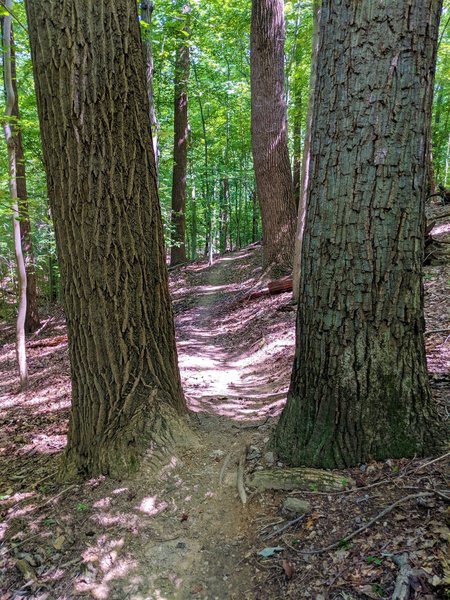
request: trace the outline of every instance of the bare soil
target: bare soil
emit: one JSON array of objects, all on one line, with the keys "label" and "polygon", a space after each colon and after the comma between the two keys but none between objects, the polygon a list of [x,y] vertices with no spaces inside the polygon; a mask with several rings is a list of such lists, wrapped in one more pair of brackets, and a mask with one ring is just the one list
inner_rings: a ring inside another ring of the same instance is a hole
[{"label": "bare soil", "polygon": [[[102,478],[75,485],[59,485],[54,478],[65,443],[70,402],[70,376],[63,312],[53,311],[41,332],[29,340],[30,388],[20,394],[15,370],[14,329],[12,322],[1,326],[0,380],[0,596],[1,600],[90,598],[118,600],[340,598],[391,598],[401,569],[395,561],[403,553],[411,571],[406,580],[411,598],[444,598],[450,578],[447,549],[450,533],[446,523],[448,456],[429,464],[431,459],[373,463],[343,472],[342,477],[355,480],[355,487],[342,493],[247,491],[249,501],[243,506],[235,483],[239,460],[245,451],[246,478],[255,469],[285,467],[270,454],[269,440],[286,398],[294,352],[295,313],[288,294],[264,297],[246,303],[244,299],[249,290],[261,286],[261,249],[257,245],[222,257],[212,266],[199,262],[170,273],[176,319],[180,366],[196,442],[191,447],[170,455],[161,471],[155,474],[145,462],[138,476],[117,482]],[[448,415],[450,380],[449,333],[428,334],[426,339],[432,385],[443,419]],[[446,312],[450,282],[450,266],[433,266],[426,269],[427,330],[441,330],[449,327]],[[416,496],[400,504],[350,540],[329,551],[302,555],[303,551],[320,550],[371,522],[372,518],[397,501],[409,495]],[[311,509],[302,519],[281,509],[287,495],[310,501]],[[257,553],[265,548],[279,548],[266,558]]]}]

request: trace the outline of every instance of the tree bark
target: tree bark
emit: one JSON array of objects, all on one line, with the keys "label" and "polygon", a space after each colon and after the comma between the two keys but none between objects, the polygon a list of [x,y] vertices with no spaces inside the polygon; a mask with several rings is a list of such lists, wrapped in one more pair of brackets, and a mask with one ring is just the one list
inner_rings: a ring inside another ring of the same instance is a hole
[{"label": "tree bark", "polygon": [[251,35],[251,101],[252,105],[251,124],[252,148],[258,198],[260,202],[263,234],[263,254],[265,267],[269,269],[273,275],[286,273],[292,271],[293,252],[296,221],[296,213],[287,140],[287,116],[284,92],[284,42],[285,32],[283,0],[252,0]]},{"label": "tree bark", "polygon": [[307,212],[303,242],[295,360],[288,400],[273,439],[283,459],[293,464],[330,468],[351,466],[368,460],[423,455],[434,451],[439,445],[438,420],[430,392],[423,338],[424,329],[422,271],[425,221],[424,213],[427,185],[427,166],[436,47],[441,4],[440,0],[389,1],[375,4],[372,0],[323,0],[320,20],[318,61],[311,135],[311,156],[307,194]]},{"label": "tree bark", "polygon": [[[19,99],[18,95],[13,27],[11,22],[11,28],[9,45],[11,78],[10,84],[14,100],[12,105],[10,126],[11,136],[9,143],[15,156],[15,186],[17,195],[18,211],[17,219],[20,227],[21,237],[21,245],[27,278],[26,293],[26,301],[25,332],[30,333],[36,330],[40,324],[38,306],[38,300],[35,267],[35,262],[32,243],[31,228],[26,181],[25,160],[20,122]],[[7,17],[2,17],[2,33],[4,22]]]},{"label": "tree bark", "polygon": [[26,4],[49,196],[54,221],[68,331],[72,381],[72,408],[63,473],[66,477],[104,475],[121,476],[136,469],[145,450],[153,454],[171,439],[171,435],[185,409],[178,368],[172,311],[169,294],[154,155],[152,150],[148,99],[136,2],[100,0],[87,6],[83,0],[30,0]]},{"label": "tree bark", "polygon": [[188,134],[188,86],[190,59],[190,51],[186,35],[189,31],[188,22],[189,8],[187,4],[183,8],[183,16],[185,24],[181,32],[180,44],[176,52],[174,94],[174,135],[172,197],[171,223],[172,227],[171,244],[171,267],[186,262],[186,188],[187,166]]}]

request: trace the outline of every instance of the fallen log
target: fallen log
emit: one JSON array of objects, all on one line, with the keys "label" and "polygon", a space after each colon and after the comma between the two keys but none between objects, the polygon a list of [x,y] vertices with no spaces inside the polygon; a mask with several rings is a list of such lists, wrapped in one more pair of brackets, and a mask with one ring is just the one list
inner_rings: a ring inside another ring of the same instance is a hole
[{"label": "fallen log", "polygon": [[268,289],[270,294],[273,295],[291,291],[293,290],[293,280],[292,276],[287,276],[280,279],[272,281],[268,283]]},{"label": "fallen log", "polygon": [[355,484],[353,480],[339,473],[323,470],[308,468],[288,468],[284,469],[276,469],[256,471],[248,484],[260,491],[271,489],[278,490],[333,491],[342,491]]},{"label": "fallen log", "polygon": [[56,336],[52,338],[48,338],[40,340],[29,342],[27,343],[27,347],[30,348],[53,347],[67,342],[68,340],[67,335],[62,335],[60,336]]},{"label": "fallen log", "polygon": [[269,295],[269,291],[268,288],[264,288],[263,290],[259,290],[251,293],[243,298],[243,301],[247,301],[251,300],[267,295]]},{"label": "fallen log", "polygon": [[252,292],[244,297],[242,301],[246,302],[263,296],[270,295],[274,295],[292,291],[293,289],[293,280],[292,276],[286,276],[280,279],[274,280],[269,282],[266,288]]}]

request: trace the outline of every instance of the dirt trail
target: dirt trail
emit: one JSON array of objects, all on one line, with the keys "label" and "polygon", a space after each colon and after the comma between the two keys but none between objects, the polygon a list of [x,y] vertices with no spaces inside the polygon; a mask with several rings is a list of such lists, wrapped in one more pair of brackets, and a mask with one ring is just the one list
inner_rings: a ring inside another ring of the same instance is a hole
[{"label": "dirt trail", "polygon": [[[118,581],[110,590],[108,598],[123,598],[126,592],[131,600],[155,599],[180,600],[195,598],[212,600],[255,598],[252,583],[253,571],[243,559],[251,547],[254,535],[254,518],[258,508],[258,502],[244,508],[238,496],[235,480],[239,455],[250,443],[262,448],[269,438],[271,425],[266,421],[277,412],[287,384],[286,371],[281,379],[274,378],[270,368],[261,373],[261,364],[267,349],[261,350],[262,328],[254,334],[258,348],[252,351],[252,342],[242,338],[240,312],[230,319],[237,297],[242,294],[241,283],[229,283],[252,256],[251,252],[245,251],[218,260],[213,266],[187,269],[188,292],[182,288],[175,303],[180,367],[189,408],[193,411],[192,426],[197,435],[198,445],[174,457],[162,479],[152,481],[152,506],[168,503],[168,508],[153,516],[153,529],[158,532],[156,541],[150,537],[146,546],[140,539],[132,553],[139,563],[136,572],[141,580],[124,586]],[[284,341],[285,346],[292,346],[292,339]],[[252,423],[261,427],[248,428]],[[221,472],[224,480],[220,486]]]},{"label": "dirt trail", "polygon": [[[181,372],[189,406],[197,415],[193,422],[199,441],[199,446],[182,456],[183,465],[178,472],[183,481],[177,501],[183,503],[183,512],[187,517],[182,552],[175,553],[180,547],[180,541],[168,547],[168,557],[173,559],[172,568],[179,581],[179,590],[165,588],[166,597],[183,599],[195,597],[207,599],[240,598],[253,598],[252,573],[242,560],[248,552],[254,535],[253,524],[257,503],[250,508],[244,507],[238,497],[235,482],[236,464],[240,454],[250,443],[262,448],[268,440],[271,425],[266,421],[278,411],[277,406],[285,395],[286,375],[276,381],[269,367],[263,374],[246,339],[241,338],[239,330],[241,323],[235,322],[235,328],[230,333],[230,323],[222,322],[242,290],[239,283],[225,283],[236,276],[235,266],[249,259],[249,251],[218,259],[213,267],[191,272],[190,288],[195,297],[193,306],[178,314],[177,325]],[[231,457],[224,474],[224,485],[219,485],[220,474],[230,453]],[[261,350],[261,340],[264,333],[261,329],[257,335],[257,346]],[[247,428],[253,422],[256,428]]]}]

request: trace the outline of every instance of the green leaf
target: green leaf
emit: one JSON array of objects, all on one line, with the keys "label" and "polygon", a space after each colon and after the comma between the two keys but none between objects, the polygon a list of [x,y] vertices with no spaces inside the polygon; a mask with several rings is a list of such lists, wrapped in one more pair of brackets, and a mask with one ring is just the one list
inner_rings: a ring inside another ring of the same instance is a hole
[{"label": "green leaf", "polygon": [[372,563],[378,566],[380,566],[382,563],[382,559],[373,556],[369,556],[366,558],[366,562],[370,564],[372,564]]}]

